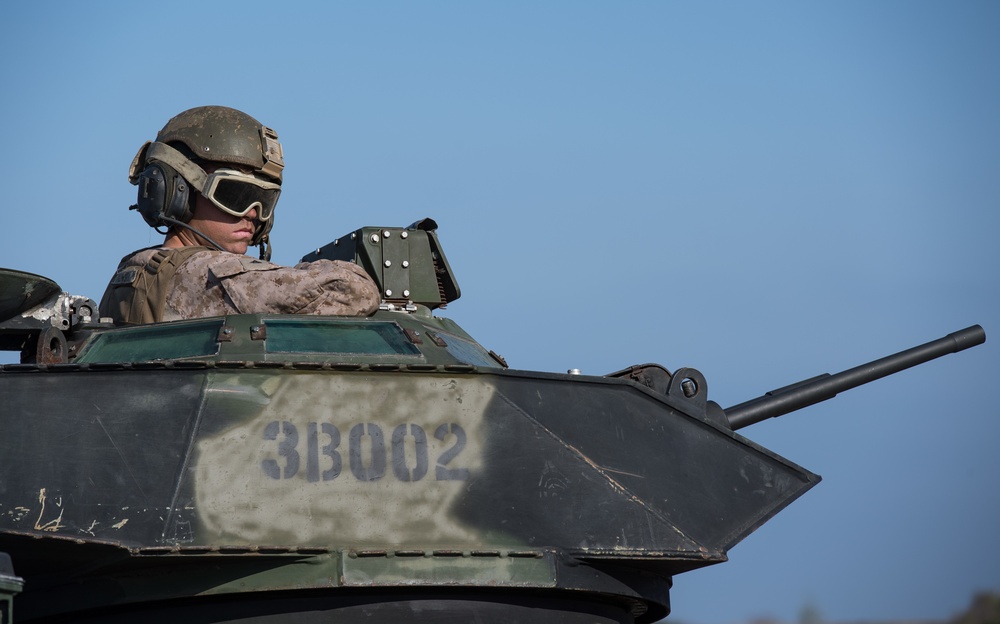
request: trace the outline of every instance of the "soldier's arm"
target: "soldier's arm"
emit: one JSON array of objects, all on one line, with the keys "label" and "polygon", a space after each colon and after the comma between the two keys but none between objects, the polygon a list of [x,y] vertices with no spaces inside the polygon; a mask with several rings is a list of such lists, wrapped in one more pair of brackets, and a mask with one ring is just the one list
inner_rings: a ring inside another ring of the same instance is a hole
[{"label": "soldier's arm", "polygon": [[328,260],[318,260],[313,262],[299,264],[289,270],[314,274],[321,287],[321,293],[295,312],[305,314],[331,314],[365,316],[372,314],[377,310],[380,302],[380,296],[377,286],[365,271],[357,265],[349,262]]},{"label": "soldier's arm", "polygon": [[198,275],[204,275],[204,297],[224,298],[227,306],[239,313],[275,313],[366,316],[377,310],[380,299],[376,286],[364,271],[353,263],[323,260],[286,267],[240,255],[217,252],[197,255],[187,262],[177,274],[188,273],[197,280]]}]

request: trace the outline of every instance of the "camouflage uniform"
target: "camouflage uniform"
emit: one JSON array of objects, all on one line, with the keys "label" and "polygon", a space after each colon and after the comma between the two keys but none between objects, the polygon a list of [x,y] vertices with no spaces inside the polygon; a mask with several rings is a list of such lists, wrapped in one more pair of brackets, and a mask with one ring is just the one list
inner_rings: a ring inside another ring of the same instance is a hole
[{"label": "camouflage uniform", "polygon": [[[377,310],[380,299],[377,287],[361,268],[352,263],[324,260],[287,267],[237,254],[203,248],[188,247],[173,249],[156,247],[138,251],[123,258],[101,301],[100,316],[112,318],[116,323],[147,323],[240,313],[279,313],[366,316]],[[159,270],[166,265],[171,270]]]}]

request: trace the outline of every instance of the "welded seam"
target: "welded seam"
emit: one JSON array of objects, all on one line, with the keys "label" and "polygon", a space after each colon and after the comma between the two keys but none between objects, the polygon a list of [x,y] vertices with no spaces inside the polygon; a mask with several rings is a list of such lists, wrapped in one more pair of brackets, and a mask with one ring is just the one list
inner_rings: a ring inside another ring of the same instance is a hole
[{"label": "welded seam", "polygon": [[[114,439],[98,414],[95,414],[95,419],[121,458],[124,465],[129,475],[141,494],[146,504],[149,505],[149,500],[123,452]],[[100,409],[95,403],[95,408]]]},{"label": "welded seam", "polygon": [[551,437],[559,444],[582,460],[611,484],[613,488],[619,491],[650,514],[659,519],[676,532],[679,536],[696,545],[703,552],[711,552],[703,544],[687,535],[668,518],[632,492],[628,488],[606,473],[606,469],[597,464],[578,449],[561,438],[510,399],[498,389],[496,395],[516,411],[532,422]]},{"label": "welded seam", "polygon": [[161,543],[165,543],[167,538],[167,531],[173,522],[176,515],[176,506],[184,480],[184,476],[187,472],[195,442],[208,398],[207,390],[212,372],[203,375],[203,382],[200,390],[201,398],[195,414],[187,440],[184,458],[175,477],[175,488],[168,509],[161,534]]}]

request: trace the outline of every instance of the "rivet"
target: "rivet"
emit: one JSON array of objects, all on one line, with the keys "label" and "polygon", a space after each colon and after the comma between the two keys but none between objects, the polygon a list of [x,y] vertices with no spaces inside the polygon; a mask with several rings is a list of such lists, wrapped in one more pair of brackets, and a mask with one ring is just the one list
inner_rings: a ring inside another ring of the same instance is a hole
[{"label": "rivet", "polygon": [[390,267],[391,265],[391,261],[389,260],[385,260],[384,262],[384,266],[386,267]]},{"label": "rivet", "polygon": [[408,268],[409,264],[409,262],[405,260],[403,260],[401,266],[404,268]]},{"label": "rivet", "polygon": [[208,152],[210,151],[210,147],[208,146],[204,146],[203,149],[203,151]]},{"label": "rivet", "polygon": [[228,335],[233,333],[233,329],[228,327],[227,327],[222,330],[224,334]]},{"label": "rivet", "polygon": [[392,297],[392,293],[391,289],[387,289],[385,292],[386,296]]},{"label": "rivet", "polygon": [[357,234],[356,233],[352,233],[351,236],[351,240],[355,240],[357,238]]},{"label": "rivet", "polygon": [[581,370],[577,368],[572,368],[574,369],[570,369],[566,372],[570,375],[581,375]]},{"label": "rivet", "polygon": [[410,293],[410,291],[408,290],[404,290],[403,292],[403,296],[405,297],[409,297]]},{"label": "rivet", "polygon": [[386,231],[383,231],[383,237],[385,238],[389,238],[391,234],[392,233],[388,230],[384,230]]},{"label": "rivet", "polygon": [[406,231],[402,231],[404,232],[401,232],[401,238],[405,239],[408,237],[408,233]]}]

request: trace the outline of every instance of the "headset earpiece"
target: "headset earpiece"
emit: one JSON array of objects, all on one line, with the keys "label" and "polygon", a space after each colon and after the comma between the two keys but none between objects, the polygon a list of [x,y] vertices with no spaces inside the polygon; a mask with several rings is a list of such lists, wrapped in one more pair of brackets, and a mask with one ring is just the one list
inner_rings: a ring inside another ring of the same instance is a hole
[{"label": "headset earpiece", "polygon": [[189,222],[192,217],[190,205],[190,185],[178,172],[168,165],[155,161],[148,164],[137,178],[138,192],[136,208],[149,226],[156,228],[170,226],[162,219],[166,218],[184,223]]}]

